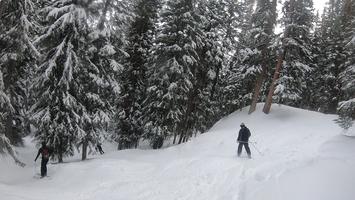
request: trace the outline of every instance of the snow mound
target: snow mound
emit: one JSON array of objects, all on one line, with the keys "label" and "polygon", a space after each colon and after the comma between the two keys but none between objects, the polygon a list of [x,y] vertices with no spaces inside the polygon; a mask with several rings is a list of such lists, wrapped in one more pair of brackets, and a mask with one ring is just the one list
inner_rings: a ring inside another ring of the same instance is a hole
[{"label": "snow mound", "polygon": [[[247,114],[248,107],[236,112],[221,120],[209,131],[184,144],[175,146],[160,150],[138,150],[111,151],[101,156],[95,155],[85,162],[72,161],[64,164],[48,164],[50,178],[34,179],[33,174],[39,170],[39,165],[32,164],[36,150],[30,139],[26,140],[26,147],[18,149],[22,159],[29,164],[23,169],[16,167],[5,158],[1,158],[0,169],[0,189],[1,199],[12,200],[39,200],[43,199],[60,200],[93,200],[97,199],[110,200],[255,200],[355,200],[355,192],[353,188],[355,184],[355,138],[340,135],[342,130],[332,121],[338,116],[307,111],[286,106],[280,106],[274,105],[270,115],[265,115],[260,111],[263,105],[259,104],[256,112],[251,115]],[[257,144],[251,145],[253,159],[237,158],[236,153],[236,139],[239,127],[243,121],[251,131],[252,135],[251,140]]]}]

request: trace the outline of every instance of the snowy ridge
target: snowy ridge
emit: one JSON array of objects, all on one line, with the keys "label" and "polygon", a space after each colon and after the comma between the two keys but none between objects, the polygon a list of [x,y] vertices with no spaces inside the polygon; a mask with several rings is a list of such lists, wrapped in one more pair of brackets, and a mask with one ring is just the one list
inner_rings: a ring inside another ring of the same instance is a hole
[{"label": "snowy ridge", "polygon": [[[1,199],[12,200],[40,200],[44,199],[59,200],[92,200],[96,199],[111,200],[244,200],[355,200],[355,192],[352,188],[355,184],[355,138],[340,135],[341,130],[333,121],[337,116],[307,111],[284,106],[274,105],[272,112],[267,116],[261,112],[262,105],[258,105],[257,111],[251,115],[247,114],[248,107],[236,112],[221,120],[207,133],[203,134],[187,143],[160,150],[136,150],[112,151],[100,156],[93,156],[90,160],[83,162],[72,162],[61,164],[50,164],[48,173],[51,177],[38,180],[33,178],[34,170],[33,161],[36,150],[29,140],[25,149],[18,149],[20,155],[28,164],[24,169],[16,167],[8,160],[3,158],[0,164],[0,189]],[[251,140],[257,142],[256,147],[263,153],[263,157],[251,146],[253,159],[241,158],[236,157],[236,138],[240,122],[245,122],[250,129],[252,134]],[[106,144],[105,150],[113,148]],[[37,160],[37,172],[39,166]]]}]

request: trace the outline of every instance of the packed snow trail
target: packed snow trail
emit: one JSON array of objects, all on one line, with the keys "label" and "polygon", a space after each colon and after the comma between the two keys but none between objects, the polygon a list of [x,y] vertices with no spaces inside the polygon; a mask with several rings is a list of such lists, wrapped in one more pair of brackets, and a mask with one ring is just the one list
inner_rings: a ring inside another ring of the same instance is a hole
[{"label": "packed snow trail", "polygon": [[[247,115],[248,108],[234,113],[218,122],[210,131],[195,138],[187,143],[159,150],[141,150],[107,151],[110,147],[106,145],[104,149],[107,153],[102,156],[97,155],[84,162],[78,161],[61,164],[48,164],[48,173],[51,178],[33,179],[34,169],[33,160],[37,150],[30,140],[26,140],[26,147],[18,149],[22,158],[29,164],[24,168],[15,167],[9,159],[1,158],[0,169],[0,191],[1,199],[8,200],[94,200],[98,199],[107,200],[286,200],[355,200],[355,192],[355,138],[340,135],[341,130],[333,121],[336,116],[307,111],[284,106],[274,106],[272,111],[268,116],[260,112],[262,105],[258,105],[257,111],[251,115]],[[260,156],[250,144],[253,159],[241,158],[236,157],[237,146],[236,139],[241,121],[245,123],[252,133],[251,140],[256,142],[257,147],[265,156]],[[39,172],[39,161],[36,168]]]}]

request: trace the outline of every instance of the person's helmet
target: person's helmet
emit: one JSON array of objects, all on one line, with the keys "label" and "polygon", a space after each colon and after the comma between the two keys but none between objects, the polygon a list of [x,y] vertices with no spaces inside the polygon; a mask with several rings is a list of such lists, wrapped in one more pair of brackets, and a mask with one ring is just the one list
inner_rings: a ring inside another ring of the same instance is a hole
[{"label": "person's helmet", "polygon": [[243,123],[240,124],[241,127],[245,127],[245,124]]}]

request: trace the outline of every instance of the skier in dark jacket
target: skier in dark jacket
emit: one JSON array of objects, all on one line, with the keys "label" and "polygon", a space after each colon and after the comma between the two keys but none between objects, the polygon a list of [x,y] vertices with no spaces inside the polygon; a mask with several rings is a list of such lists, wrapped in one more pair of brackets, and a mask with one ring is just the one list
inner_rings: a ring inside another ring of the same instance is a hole
[{"label": "skier in dark jacket", "polygon": [[249,158],[251,158],[251,153],[248,143],[249,145],[249,138],[251,135],[250,130],[246,127],[244,123],[241,123],[240,127],[242,128],[240,129],[237,141],[239,142],[238,149],[238,157],[240,156],[242,151],[242,147],[244,146]]},{"label": "skier in dark jacket", "polygon": [[104,152],[100,143],[97,143],[96,150],[99,151],[100,154],[104,154],[106,152]]},{"label": "skier in dark jacket", "polygon": [[51,152],[49,148],[50,147],[47,147],[45,142],[42,142],[42,146],[39,150],[37,155],[34,161],[36,162],[36,161],[40,154],[42,155],[41,166],[41,177],[43,177],[47,176],[47,166],[46,166],[49,160],[50,154],[51,156]]}]

